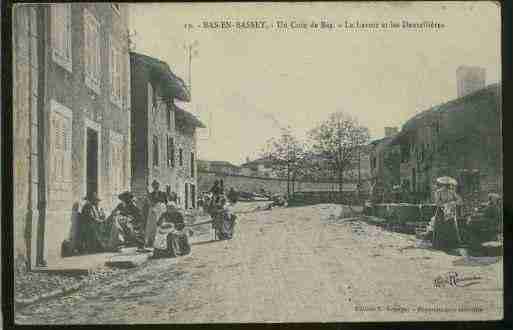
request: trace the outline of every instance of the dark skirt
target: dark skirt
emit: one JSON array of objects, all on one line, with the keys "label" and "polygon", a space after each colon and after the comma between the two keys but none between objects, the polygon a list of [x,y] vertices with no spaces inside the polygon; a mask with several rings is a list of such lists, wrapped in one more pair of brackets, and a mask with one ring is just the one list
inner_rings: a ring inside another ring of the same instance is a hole
[{"label": "dark skirt", "polygon": [[186,234],[184,233],[178,233],[169,233],[167,237],[167,245],[166,249],[155,248],[153,254],[153,258],[170,258],[187,255],[191,252],[191,247]]},{"label": "dark skirt", "polygon": [[457,248],[461,245],[459,232],[454,220],[455,219],[449,218],[437,217],[436,221],[434,225],[433,238],[433,248],[445,250]]},{"label": "dark skirt", "polygon": [[214,228],[218,239],[223,240],[231,239],[233,236],[235,224],[236,216],[227,212],[220,212],[215,215],[213,223]]}]

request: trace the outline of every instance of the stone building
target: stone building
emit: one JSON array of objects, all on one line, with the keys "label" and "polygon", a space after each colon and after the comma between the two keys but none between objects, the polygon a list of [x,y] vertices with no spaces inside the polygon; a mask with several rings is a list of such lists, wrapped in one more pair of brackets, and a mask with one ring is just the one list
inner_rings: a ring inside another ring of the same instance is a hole
[{"label": "stone building", "polygon": [[227,161],[216,161],[200,160],[198,163],[198,170],[208,172],[214,172],[226,174],[231,175],[236,175],[241,174],[241,168]]},{"label": "stone building", "polygon": [[151,188],[152,180],[160,181],[162,191],[169,185],[172,191],[177,193],[181,205],[185,208],[196,208],[197,188],[197,167],[196,127],[205,127],[195,116],[176,105],[175,100],[186,102],[190,102],[190,94],[182,79],[176,76],[165,62],[133,51],[130,55],[131,70],[132,110],[131,134],[132,138],[132,190],[138,198],[143,198]]},{"label": "stone building", "polygon": [[485,197],[488,192],[495,192],[502,193],[502,144],[501,121],[501,87],[497,84],[493,84],[472,93],[440,105],[436,106],[417,115],[404,124],[401,131],[394,139],[392,144],[400,148],[400,172],[401,182],[415,195],[417,200],[424,200],[430,198],[435,177],[448,175],[458,179],[460,192],[465,194],[470,189],[478,192],[481,198]]},{"label": "stone building", "polygon": [[276,178],[277,176],[273,167],[273,161],[267,158],[263,157],[264,158],[260,158],[250,161],[248,158],[247,162],[241,165],[241,171],[246,175],[252,175],[262,177]]},{"label": "stone building", "polygon": [[456,69],[457,87],[457,96],[460,97],[470,94],[485,87],[486,75],[485,69],[480,67],[461,66]]},{"label": "stone building", "polygon": [[96,4],[90,3],[32,5],[20,4],[14,5],[13,18],[13,90],[14,206],[15,254],[31,266],[58,263],[62,243],[76,227],[72,226],[73,210],[77,210],[88,192],[96,192],[103,201],[102,205],[108,213],[116,194],[129,187],[130,178],[129,127],[130,119],[128,34],[128,5],[112,3]]},{"label": "stone building", "polygon": [[373,192],[373,198],[377,201],[383,201],[390,192],[392,191],[393,187],[400,184],[400,180],[399,169],[400,165],[399,156],[399,147],[392,145],[394,138],[398,133],[398,129],[395,127],[385,127],[385,137],[380,139],[369,142],[370,150],[369,154],[370,162],[370,175]]}]

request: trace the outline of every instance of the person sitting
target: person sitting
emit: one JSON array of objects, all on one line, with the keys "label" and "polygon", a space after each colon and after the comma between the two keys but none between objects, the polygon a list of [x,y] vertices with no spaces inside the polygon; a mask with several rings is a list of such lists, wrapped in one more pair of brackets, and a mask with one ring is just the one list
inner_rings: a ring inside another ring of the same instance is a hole
[{"label": "person sitting", "polygon": [[128,191],[125,191],[118,196],[119,200],[121,201],[111,213],[111,217],[113,224],[112,240],[111,244],[113,249],[119,249],[120,246],[124,244],[137,246],[142,251],[144,244],[143,231],[144,233],[144,225],[141,212],[135,203],[135,199],[132,193]]},{"label": "person sitting", "polygon": [[86,202],[82,208],[80,217],[78,250],[82,253],[94,253],[107,251],[109,248],[111,227],[109,222],[106,221],[104,211],[98,207],[100,200],[95,192],[89,194],[84,198]]},{"label": "person sitting", "polygon": [[157,224],[157,229],[154,246],[154,258],[174,257],[188,254],[191,250],[187,235],[185,231],[185,223],[183,213],[171,203],[167,209],[167,211],[162,214]]}]

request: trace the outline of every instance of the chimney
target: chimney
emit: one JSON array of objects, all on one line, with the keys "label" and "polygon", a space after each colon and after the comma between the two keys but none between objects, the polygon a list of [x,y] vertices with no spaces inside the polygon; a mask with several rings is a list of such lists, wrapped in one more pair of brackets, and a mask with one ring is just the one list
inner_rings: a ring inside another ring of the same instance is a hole
[{"label": "chimney", "polygon": [[385,137],[389,137],[394,135],[398,133],[398,127],[385,127]]},{"label": "chimney", "polygon": [[480,67],[460,66],[456,69],[457,83],[457,88],[458,98],[472,93],[485,87],[486,75],[486,70]]}]

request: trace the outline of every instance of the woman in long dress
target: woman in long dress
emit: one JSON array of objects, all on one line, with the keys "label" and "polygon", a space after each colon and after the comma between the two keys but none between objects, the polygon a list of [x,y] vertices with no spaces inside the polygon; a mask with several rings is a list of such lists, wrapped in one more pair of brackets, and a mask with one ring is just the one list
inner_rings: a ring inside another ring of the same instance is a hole
[{"label": "woman in long dress", "polygon": [[157,222],[161,216],[166,210],[167,199],[166,194],[159,189],[160,185],[158,181],[154,180],[152,183],[152,187],[154,190],[148,195],[148,199],[146,209],[145,243],[146,247],[153,247],[154,243],[155,236],[157,231]]},{"label": "woman in long dress", "polygon": [[224,196],[221,196],[217,205],[217,207],[212,216],[213,218],[213,226],[216,232],[216,235],[219,240],[226,240],[232,238],[236,221],[236,216],[233,212],[232,208],[233,204],[229,203]]},{"label": "woman in long dress", "polygon": [[457,208],[461,203],[461,199],[455,191],[456,183],[454,179],[450,180],[437,180],[439,187],[435,192],[435,203],[438,205],[437,210],[431,225],[433,229],[433,247],[439,249],[451,249],[459,247],[462,243],[457,220]]}]

